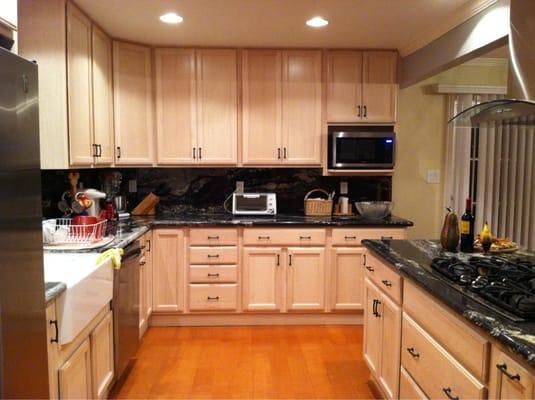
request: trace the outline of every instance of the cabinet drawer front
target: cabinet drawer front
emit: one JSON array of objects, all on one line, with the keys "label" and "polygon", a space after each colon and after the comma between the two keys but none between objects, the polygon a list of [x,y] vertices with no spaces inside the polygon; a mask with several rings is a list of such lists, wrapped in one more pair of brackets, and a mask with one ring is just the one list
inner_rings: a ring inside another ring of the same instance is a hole
[{"label": "cabinet drawer front", "polygon": [[235,310],[237,306],[237,284],[189,284],[189,309],[193,311],[218,310]]},{"label": "cabinet drawer front", "polygon": [[383,291],[394,300],[397,304],[401,304],[402,292],[402,279],[400,275],[377,258],[367,253],[365,260],[365,267],[366,275]]},{"label": "cabinet drawer front", "polygon": [[406,236],[406,230],[403,228],[390,229],[376,228],[362,228],[358,229],[352,228],[335,228],[332,232],[332,244],[335,246],[341,245],[342,246],[360,246],[363,239],[404,239]]},{"label": "cabinet drawer front", "polygon": [[190,230],[190,245],[195,246],[206,246],[237,245],[238,241],[238,233],[237,229],[217,228],[195,228]]},{"label": "cabinet drawer front", "polygon": [[402,365],[427,395],[431,398],[457,397],[461,399],[482,399],[486,395],[484,385],[478,381],[448,353],[426,332],[404,312],[402,332]]},{"label": "cabinet drawer front", "polygon": [[207,283],[211,282],[215,283],[222,282],[237,282],[237,265],[192,265],[189,267],[190,283]]},{"label": "cabinet drawer front", "polygon": [[195,248],[190,248],[190,264],[237,264],[238,260],[238,253],[236,247],[197,247]]},{"label": "cabinet drawer front", "polygon": [[427,400],[428,398],[425,394],[403,367],[401,367],[400,376],[400,394],[399,396],[400,400],[416,400],[414,399],[423,400]]},{"label": "cabinet drawer front", "polygon": [[244,230],[244,244],[257,246],[262,245],[296,246],[319,245],[324,245],[326,236],[325,229],[297,229],[293,228],[279,229],[272,229],[252,228]]},{"label": "cabinet drawer front", "polygon": [[430,296],[410,282],[406,281],[403,288],[403,302],[404,308],[414,320],[418,323],[466,368],[478,379],[483,382],[487,381],[487,367],[490,344],[486,339],[449,311]]}]

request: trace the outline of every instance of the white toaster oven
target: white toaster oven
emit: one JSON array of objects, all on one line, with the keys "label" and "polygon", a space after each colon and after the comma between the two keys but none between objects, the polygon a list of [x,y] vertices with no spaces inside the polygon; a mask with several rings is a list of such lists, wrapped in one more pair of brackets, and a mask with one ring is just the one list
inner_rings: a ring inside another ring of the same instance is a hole
[{"label": "white toaster oven", "polygon": [[276,193],[234,193],[232,199],[232,212],[236,215],[275,215],[277,212],[276,197]]}]

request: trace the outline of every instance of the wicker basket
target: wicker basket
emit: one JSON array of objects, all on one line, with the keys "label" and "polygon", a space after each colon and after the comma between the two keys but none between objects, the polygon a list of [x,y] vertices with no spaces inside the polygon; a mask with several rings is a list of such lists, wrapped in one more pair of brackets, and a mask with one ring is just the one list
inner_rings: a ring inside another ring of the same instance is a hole
[{"label": "wicker basket", "polygon": [[[332,216],[333,200],[328,200],[329,193],[322,189],[313,189],[306,194],[304,198],[304,209],[305,215],[310,216]],[[327,199],[309,199],[310,195],[316,192],[320,192],[326,195]]]}]

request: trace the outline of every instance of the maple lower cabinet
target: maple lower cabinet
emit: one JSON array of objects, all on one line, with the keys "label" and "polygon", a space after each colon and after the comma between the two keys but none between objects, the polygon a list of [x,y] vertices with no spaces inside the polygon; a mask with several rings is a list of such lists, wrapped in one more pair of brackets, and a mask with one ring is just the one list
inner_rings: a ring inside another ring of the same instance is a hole
[{"label": "maple lower cabinet", "polygon": [[323,310],[325,305],[325,273],[324,269],[325,263],[325,250],[322,248],[298,248],[292,247],[287,250],[288,255],[287,268],[287,310]]},{"label": "maple lower cabinet", "polygon": [[243,249],[243,262],[242,266],[243,270],[243,306],[244,310],[252,311],[256,310],[261,311],[278,311],[282,310],[282,293],[283,271],[282,248],[246,248]]},{"label": "maple lower cabinet", "polygon": [[114,344],[113,321],[111,310],[96,327],[90,335],[91,361],[92,375],[93,397],[99,399],[106,398],[114,377]]},{"label": "maple lower cabinet", "polygon": [[153,266],[153,312],[172,312],[183,311],[184,307],[184,232],[180,229],[157,229],[153,231]]},{"label": "maple lower cabinet", "polygon": [[327,73],[327,121],[334,123],[354,122],[363,123],[392,123],[396,121],[397,103],[397,71],[398,55],[396,51],[390,50],[365,51],[353,50],[329,50],[326,55]]},{"label": "maple lower cabinet", "polygon": [[377,376],[380,370],[381,353],[381,345],[382,325],[380,320],[376,314],[376,304],[380,297],[379,289],[366,277],[364,285],[365,300],[364,319],[364,330],[363,355],[372,375]]},{"label": "maple lower cabinet", "polygon": [[153,150],[154,130],[152,92],[152,66],[151,48],[119,41],[113,41],[113,84],[115,139],[115,164],[120,165],[144,165],[153,163]]},{"label": "maple lower cabinet", "polygon": [[333,248],[331,251],[331,285],[332,301],[331,308],[337,310],[358,310],[363,309],[364,279],[364,259],[365,249],[361,248]]},{"label": "maple lower cabinet", "polygon": [[87,338],[58,370],[60,399],[88,399],[93,398],[92,388],[91,367],[90,342]]},{"label": "maple lower cabinet", "polygon": [[490,367],[489,398],[499,400],[520,399],[524,400],[533,399],[535,396],[535,371],[529,367],[522,365],[497,347],[493,347],[492,352]]},{"label": "maple lower cabinet", "polygon": [[139,263],[139,283],[140,287],[139,320],[139,337],[142,338],[148,328],[149,323],[149,319],[152,313],[153,276],[152,263],[152,231],[149,231],[140,238],[140,244],[142,251]]}]

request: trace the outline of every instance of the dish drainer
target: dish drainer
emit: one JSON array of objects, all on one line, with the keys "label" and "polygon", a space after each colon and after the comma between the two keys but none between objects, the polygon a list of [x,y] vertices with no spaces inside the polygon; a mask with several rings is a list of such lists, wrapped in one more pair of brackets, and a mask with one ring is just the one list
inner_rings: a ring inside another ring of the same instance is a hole
[{"label": "dish drainer", "polygon": [[94,224],[81,224],[79,225],[73,224],[73,218],[58,218],[43,221],[43,242],[48,245],[79,244],[91,244],[102,240],[106,233],[107,220],[105,219]]}]

